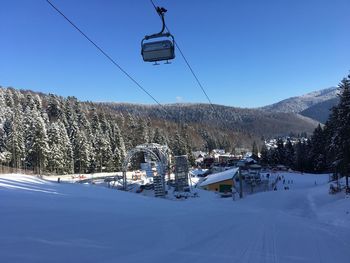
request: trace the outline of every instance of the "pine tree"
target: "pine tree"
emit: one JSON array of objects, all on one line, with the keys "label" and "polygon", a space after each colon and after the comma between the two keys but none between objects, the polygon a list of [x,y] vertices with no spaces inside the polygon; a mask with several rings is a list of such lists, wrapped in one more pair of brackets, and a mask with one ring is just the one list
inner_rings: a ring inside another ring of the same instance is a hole
[{"label": "pine tree", "polygon": [[134,147],[138,145],[144,144],[149,142],[149,138],[148,129],[147,123],[143,120],[139,120],[137,124],[136,125],[135,129],[133,132],[133,140],[132,144]]},{"label": "pine tree", "polygon": [[4,119],[5,113],[7,107],[5,102],[4,93],[3,89],[0,88],[0,124],[2,124]]},{"label": "pine tree", "polygon": [[29,109],[32,110],[36,109],[36,105],[32,94],[28,93],[29,94],[26,94],[23,105],[24,105],[24,109],[22,110],[26,110],[27,107],[31,108]]},{"label": "pine tree", "polygon": [[295,155],[294,147],[293,146],[290,140],[291,139],[287,139],[287,140],[286,144],[284,148],[285,148],[285,165],[288,167],[292,167],[294,163]]},{"label": "pine tree", "polygon": [[305,171],[305,160],[304,162],[305,153],[303,144],[299,139],[295,147],[295,160],[294,169],[302,172]]},{"label": "pine tree", "polygon": [[62,111],[60,103],[57,97],[58,96],[52,95],[54,94],[49,94],[48,104],[47,109],[47,113],[50,120],[51,121],[56,121],[62,115]]},{"label": "pine tree", "polygon": [[274,165],[280,164],[280,160],[279,155],[277,149],[273,148],[271,148],[268,152],[268,156],[269,164]]},{"label": "pine tree", "polygon": [[25,116],[26,131],[25,135],[26,161],[31,167],[33,167],[40,175],[42,171],[44,171],[47,163],[47,159],[49,151],[48,143],[48,139],[45,125],[44,121],[40,114],[36,109],[28,107]]},{"label": "pine tree", "polygon": [[266,145],[264,143],[261,149],[261,155],[260,160],[261,164],[266,165],[268,165],[270,163],[269,160],[268,149]]},{"label": "pine tree", "polygon": [[177,130],[171,144],[172,152],[173,152],[175,156],[186,155],[187,151],[186,146],[186,144],[180,134]]},{"label": "pine tree", "polygon": [[14,103],[13,99],[12,90],[10,89],[6,89],[4,94],[4,98],[6,106],[10,108],[13,108],[14,107]]},{"label": "pine tree", "polygon": [[48,153],[48,167],[49,171],[57,173],[62,173],[64,169],[64,163],[65,165],[64,156],[64,150],[62,138],[60,133],[60,129],[59,125],[55,122],[54,122],[52,123],[51,123],[47,133],[48,133],[48,142],[50,151]]},{"label": "pine tree", "polygon": [[15,168],[20,168],[21,166],[22,159],[24,158],[25,150],[25,149],[22,124],[23,120],[22,119],[22,115],[18,108],[15,108],[11,119],[9,131],[6,141],[6,147],[9,152],[11,152],[11,166]]},{"label": "pine tree", "polygon": [[310,145],[310,150],[308,155],[310,160],[312,160],[312,170],[315,172],[323,172],[327,169],[326,162],[326,146],[327,142],[326,139],[325,134],[320,124],[319,124],[316,129],[315,129],[311,138]]},{"label": "pine tree", "polygon": [[74,159],[73,148],[66,129],[63,123],[61,122],[59,122],[59,126],[62,139],[62,143],[64,154],[64,173],[73,173],[74,171]]},{"label": "pine tree", "polygon": [[201,130],[201,135],[204,141],[204,148],[210,153],[215,149],[217,148],[217,144],[215,140],[207,131],[203,130],[202,132]]},{"label": "pine tree", "polygon": [[123,162],[126,155],[125,144],[118,125],[116,124],[118,123],[114,123],[113,126],[113,136],[111,141],[115,142],[112,144],[113,156],[113,161],[115,168],[116,171],[120,171],[122,167]]},{"label": "pine tree", "polygon": [[93,135],[94,133],[95,137],[99,131],[100,133],[101,128],[100,126],[100,122],[98,114],[95,108],[93,108],[92,110],[91,127],[91,131]]},{"label": "pine tree", "polygon": [[167,143],[166,137],[164,136],[164,132],[157,127],[155,130],[153,137],[152,142],[155,143],[162,145],[166,145]]},{"label": "pine tree", "polygon": [[136,144],[135,143],[135,136],[134,131],[135,131],[137,126],[137,122],[134,117],[130,114],[128,114],[126,121],[126,129],[125,138],[125,145],[128,150],[136,146],[138,145]]},{"label": "pine tree", "polygon": [[286,151],[285,153],[284,143],[282,139],[280,137],[277,141],[277,150],[276,148],[277,154],[277,159],[278,164],[283,164],[285,163]]},{"label": "pine tree", "polygon": [[305,172],[309,171],[310,173],[312,170],[312,162],[309,156],[310,148],[311,147],[309,142],[307,141],[302,141],[299,139],[297,144],[295,146],[295,156],[294,169],[300,171]]},{"label": "pine tree", "polygon": [[42,111],[42,101],[39,95],[35,94],[33,97],[33,100],[35,107],[38,111]]},{"label": "pine tree", "polygon": [[350,78],[344,78],[339,85],[341,91],[340,96],[340,100],[336,110],[335,108],[337,118],[334,133],[332,137],[332,142],[336,151],[336,160],[334,164],[337,170],[342,176],[346,176],[346,184],[349,189],[348,177],[350,172]]},{"label": "pine tree", "polygon": [[92,146],[87,139],[85,132],[79,129],[76,134],[75,142],[73,146],[74,160],[74,172],[79,173],[83,173],[88,172],[90,167],[91,167],[91,158],[94,158],[94,155],[92,153]]},{"label": "pine tree", "polygon": [[112,151],[110,145],[109,137],[108,137],[100,131],[98,131],[95,138],[94,149],[95,147],[95,155],[97,168],[101,173],[105,167],[106,171],[111,171],[113,166],[113,158]]}]

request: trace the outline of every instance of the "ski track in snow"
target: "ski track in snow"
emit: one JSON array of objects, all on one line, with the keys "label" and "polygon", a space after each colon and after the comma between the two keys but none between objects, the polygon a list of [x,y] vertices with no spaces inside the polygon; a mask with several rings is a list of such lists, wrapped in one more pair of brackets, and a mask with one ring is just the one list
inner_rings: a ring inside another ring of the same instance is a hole
[{"label": "ski track in snow", "polygon": [[[306,263],[348,262],[350,254],[350,215],[345,212],[350,210],[350,200],[341,195],[329,196],[328,191],[327,176],[320,176],[284,173],[284,177],[295,180],[290,190],[258,193],[246,197],[242,200],[220,199],[213,193],[200,191],[200,198],[189,199],[185,201],[174,201],[152,198],[91,185],[62,184],[54,183],[28,176],[18,175],[0,175],[0,262],[34,262],[144,262],[185,262],[191,263],[219,262]],[[283,189],[283,185],[279,183],[278,189]]]}]

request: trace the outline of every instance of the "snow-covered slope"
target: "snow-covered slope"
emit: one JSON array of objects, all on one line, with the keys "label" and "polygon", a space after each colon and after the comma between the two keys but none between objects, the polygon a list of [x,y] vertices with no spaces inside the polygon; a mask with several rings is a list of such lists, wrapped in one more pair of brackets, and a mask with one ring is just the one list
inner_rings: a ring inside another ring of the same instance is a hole
[{"label": "snow-covered slope", "polygon": [[270,105],[263,107],[262,109],[273,112],[297,113],[299,113],[316,104],[332,99],[336,98],[338,90],[334,87],[321,90],[312,92],[301,96],[292,97]]},{"label": "snow-covered slope", "polygon": [[69,184],[49,182],[29,176],[19,175],[0,175],[0,262],[123,262],[284,262],[347,262],[350,255],[350,219],[350,199],[345,199],[343,195],[330,196],[328,192],[327,175],[307,175],[283,173],[284,179],[292,181],[289,191],[282,190],[282,181],[278,187],[278,191],[260,193],[249,196],[242,200],[222,199],[210,192],[200,191],[200,197],[181,201],[174,201],[152,198],[91,185]]}]

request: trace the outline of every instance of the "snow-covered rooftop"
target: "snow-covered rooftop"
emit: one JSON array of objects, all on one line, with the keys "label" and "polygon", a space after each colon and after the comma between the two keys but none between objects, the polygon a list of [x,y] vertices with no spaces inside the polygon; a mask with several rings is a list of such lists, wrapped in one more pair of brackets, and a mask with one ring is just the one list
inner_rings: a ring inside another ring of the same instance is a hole
[{"label": "snow-covered rooftop", "polygon": [[227,180],[232,179],[237,172],[239,168],[233,168],[222,172],[209,175],[206,178],[199,186],[201,187],[218,182]]},{"label": "snow-covered rooftop", "polygon": [[208,169],[193,169],[195,170],[191,170],[190,173],[196,176],[201,175],[207,172]]}]

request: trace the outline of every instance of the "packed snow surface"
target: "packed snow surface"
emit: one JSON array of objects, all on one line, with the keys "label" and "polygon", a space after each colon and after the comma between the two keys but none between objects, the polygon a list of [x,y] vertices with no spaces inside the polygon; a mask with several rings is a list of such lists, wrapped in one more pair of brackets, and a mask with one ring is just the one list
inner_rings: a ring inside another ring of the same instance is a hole
[{"label": "packed snow surface", "polygon": [[25,262],[29,263],[50,262],[177,262],[281,262],[285,263],[292,262],[349,262],[350,254],[350,199],[343,194],[328,195],[328,176],[290,173],[283,173],[284,178],[290,181],[290,190],[283,190],[282,180],[279,184],[277,191],[257,193],[235,201],[229,198],[220,198],[214,193],[199,190],[200,197],[177,201],[153,198],[88,184],[55,183],[24,175],[0,175],[0,262],[8,263]]}]

